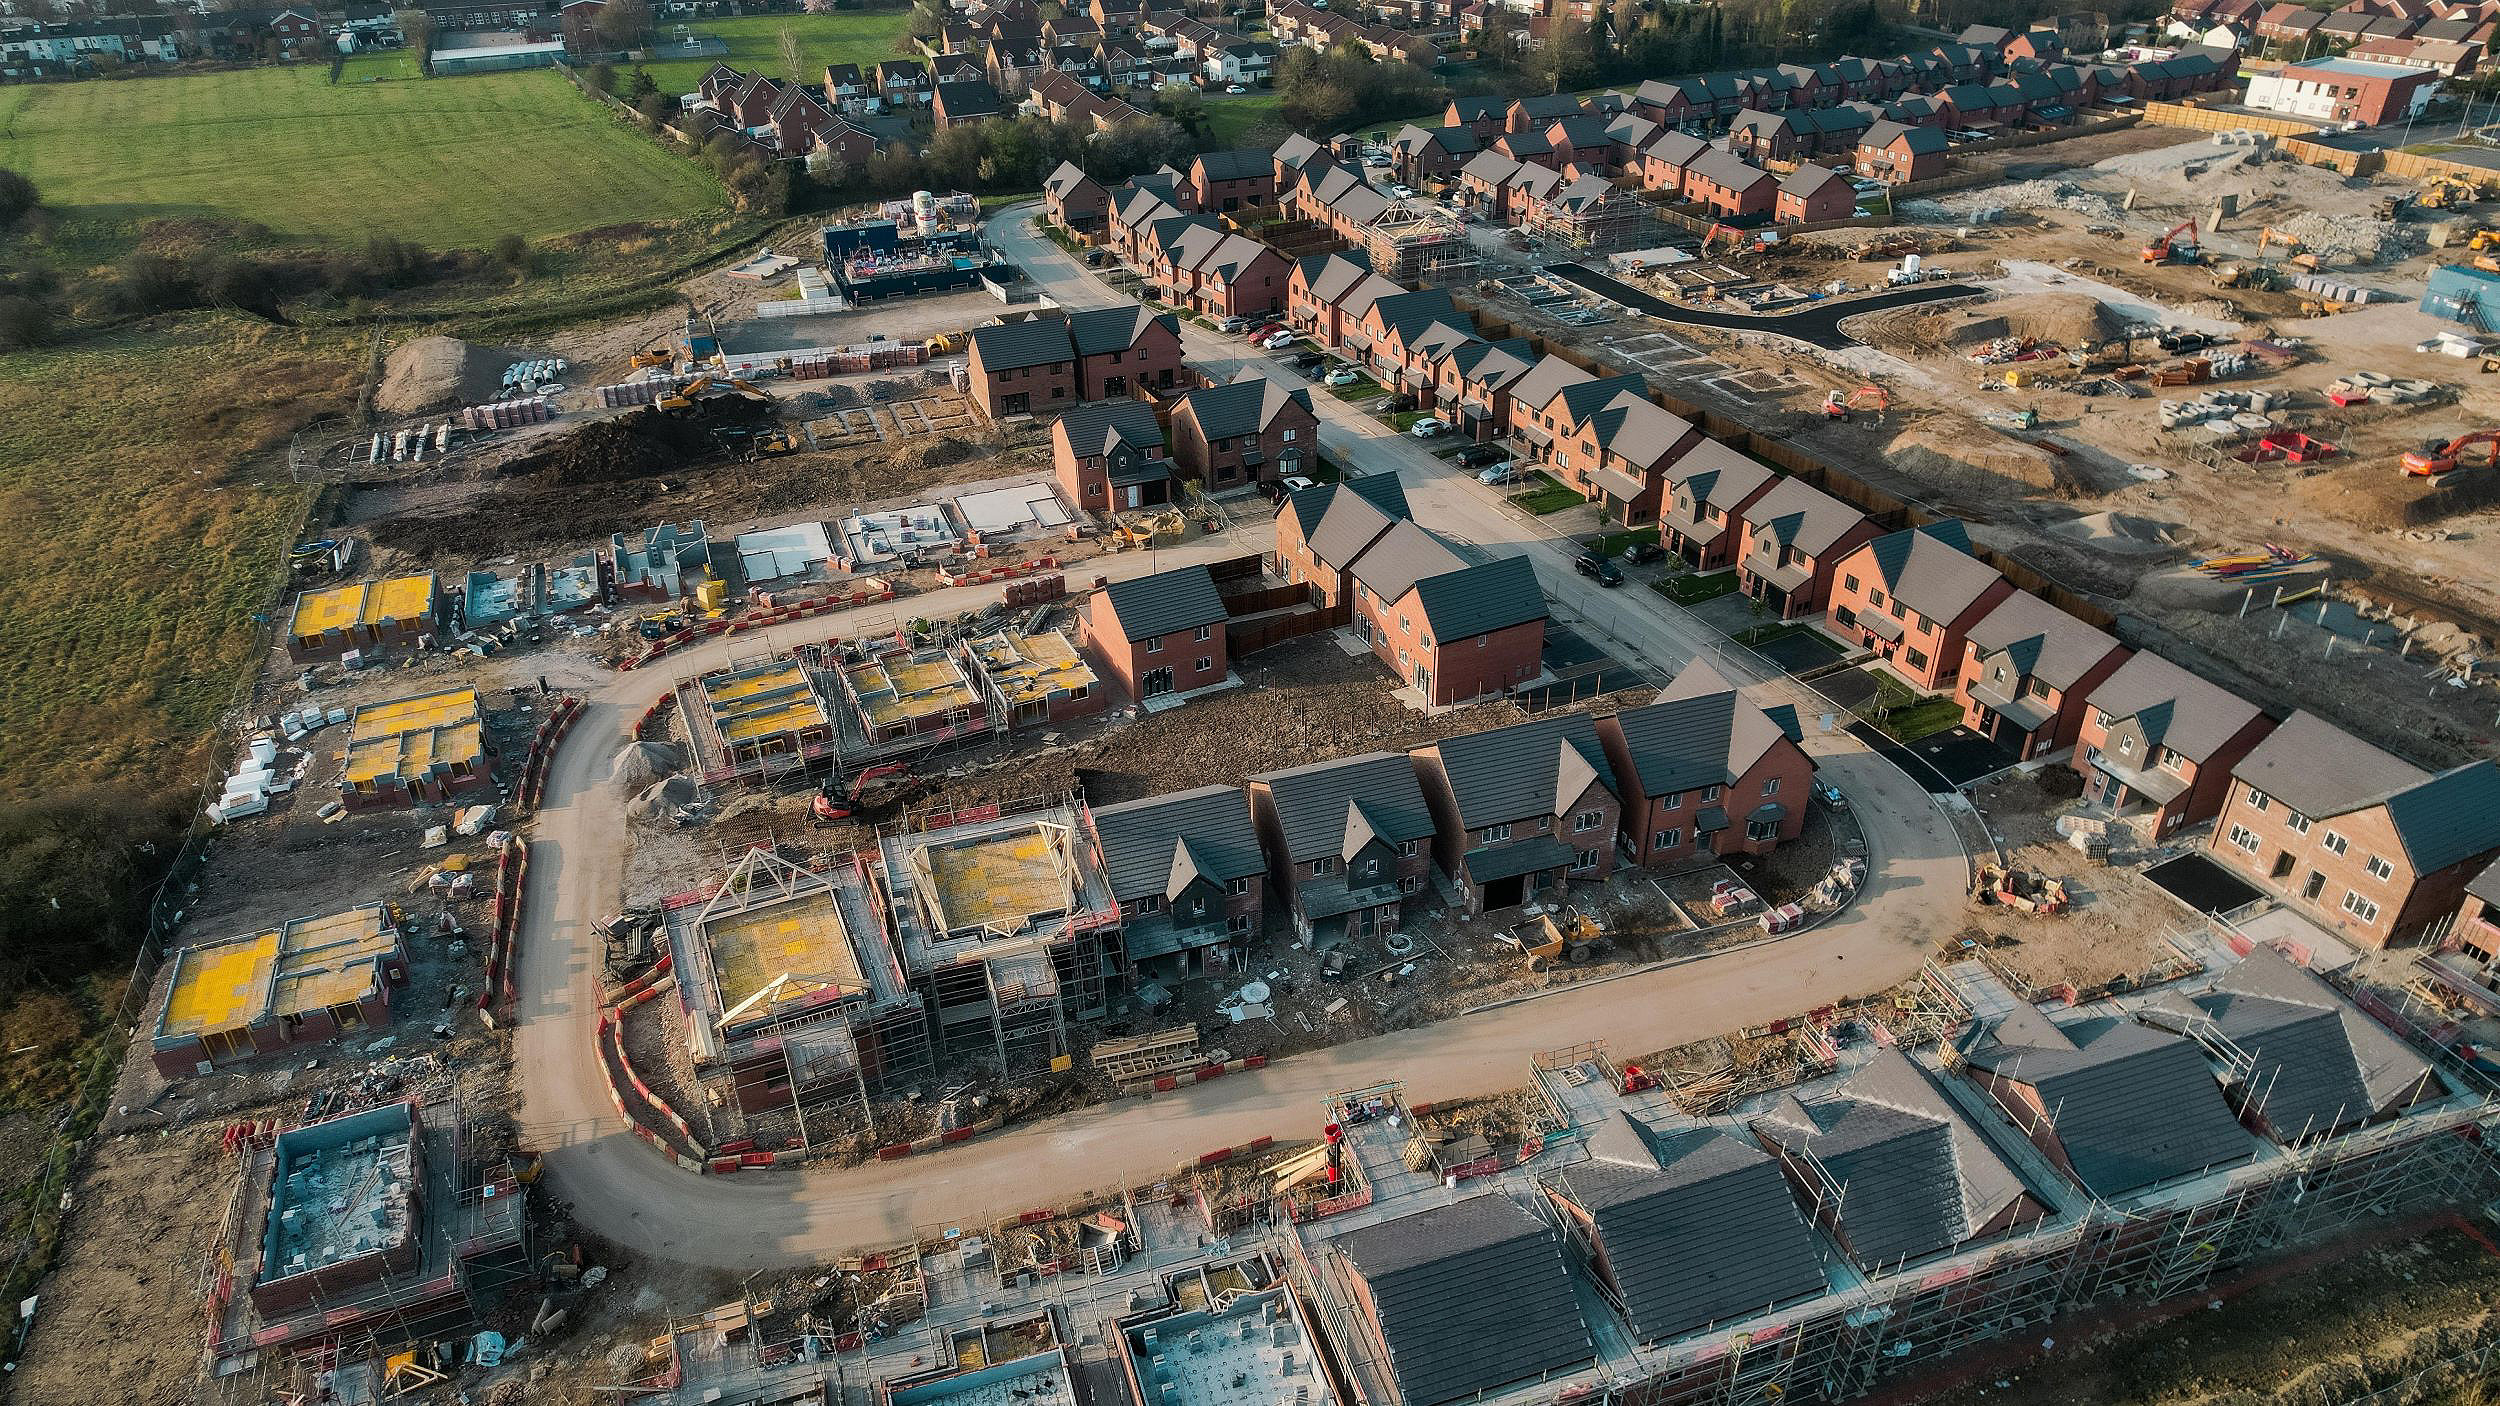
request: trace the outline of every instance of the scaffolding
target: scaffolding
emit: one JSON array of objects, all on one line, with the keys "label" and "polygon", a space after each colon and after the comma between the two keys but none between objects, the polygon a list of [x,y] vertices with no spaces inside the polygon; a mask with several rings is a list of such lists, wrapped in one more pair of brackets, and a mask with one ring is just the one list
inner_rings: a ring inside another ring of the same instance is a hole
[{"label": "scaffolding", "polygon": [[1463,287],[1473,283],[1480,260],[1465,225],[1443,209],[1399,203],[1382,213],[1377,219],[1354,229],[1355,243],[1368,257],[1375,274],[1411,289],[1428,286]]},{"label": "scaffolding", "polygon": [[1536,202],[1522,226],[1527,233],[1571,257],[1597,256],[1654,245],[1662,231],[1654,209],[1627,191],[1611,186],[1603,194],[1588,198],[1556,198]]},{"label": "scaffolding", "polygon": [[841,737],[816,665],[804,650],[735,656],[723,670],[681,678],[674,690],[679,714],[684,720],[694,774],[703,785],[720,785],[737,779],[768,780],[816,767],[834,755]]}]

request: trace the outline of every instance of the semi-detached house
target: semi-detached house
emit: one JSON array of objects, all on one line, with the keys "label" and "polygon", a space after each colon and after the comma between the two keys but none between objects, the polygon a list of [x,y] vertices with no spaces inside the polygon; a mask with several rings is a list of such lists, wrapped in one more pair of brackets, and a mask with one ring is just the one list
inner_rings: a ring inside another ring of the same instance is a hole
[{"label": "semi-detached house", "polygon": [[1743,697],[1725,677],[1705,663],[1691,662],[1651,703],[1598,719],[1597,725],[1614,773],[1621,805],[1621,843],[1627,859],[1650,867],[1679,867],[1735,854],[1764,855],[1802,833],[1815,765],[1799,744],[1801,732],[1792,707],[1760,708]]},{"label": "semi-detached house", "polygon": [[1206,566],[1193,565],[1108,584],[1087,603],[1081,641],[1089,656],[1136,701],[1142,702],[1212,687],[1225,681],[1228,669],[1225,606]]},{"label": "semi-detached house", "polygon": [[1467,916],[1533,902],[1566,902],[1574,880],[1602,884],[1612,872],[1620,814],[1611,766],[1594,720],[1585,714],[1534,721],[1450,738],[1412,752],[1437,820],[1435,859],[1461,894]]},{"label": "semi-detached house", "polygon": [[1742,514],[1771,490],[1779,478],[1770,468],[1716,440],[1700,440],[1668,470],[1669,494],[1659,519],[1660,542],[1698,571],[1719,571],[1735,562],[1742,539]]},{"label": "semi-detached house", "polygon": [[1090,810],[1107,882],[1121,907],[1121,945],[1131,981],[1230,972],[1234,957],[1255,942],[1262,929],[1268,864],[1251,814],[1248,792],[1234,786],[1211,786]]},{"label": "semi-detached house", "polygon": [[1967,532],[1959,521],[1947,520],[1873,539],[1840,561],[1826,628],[1853,647],[1874,650],[1906,683],[1931,693],[1949,692],[1956,686],[1968,630],[2013,589],[2000,573],[1970,554]]},{"label": "semi-detached house", "polygon": [[1411,521],[1399,521],[1366,549],[1352,565],[1355,633],[1432,707],[1448,706],[1508,692],[1534,680],[1541,671],[1548,607],[1530,562],[1522,555],[1471,563],[1441,538]]},{"label": "semi-detached house", "polygon": [[1069,503],[1090,514],[1103,514],[1161,505],[1171,501],[1173,461],[1168,457],[1165,433],[1151,404],[1137,399],[1086,403],[1075,407],[1057,421],[1052,430],[1054,470],[1057,484]]},{"label": "semi-detached house", "polygon": [[1230,383],[1186,392],[1175,401],[1169,427],[1173,456],[1183,472],[1218,492],[1249,482],[1270,483],[1301,473],[1316,460],[1318,425],[1307,388],[1288,388],[1249,368]]},{"label": "semi-detached house", "polygon": [[2231,771],[2275,725],[2257,706],[2149,651],[2138,651],[2090,693],[2072,764],[2084,780],[2086,800],[2123,816],[2145,805],[2156,839],[2184,824],[2214,817],[2228,796]]},{"label": "semi-detached house", "polygon": [[1383,936],[1400,930],[1405,902],[1426,891],[1435,823],[1412,761],[1406,755],[1376,752],[1252,776],[1248,782],[1252,812],[1298,939]]},{"label": "semi-detached house", "polygon": [[1183,360],[1176,316],[1129,304],[987,325],[973,329],[967,367],[972,398],[988,417],[1059,413],[1082,401],[1117,399],[1173,387]]},{"label": "semi-detached house", "polygon": [[1967,633],[1958,689],[1966,726],[2026,761],[2075,745],[2083,723],[2089,694],[2121,666],[2130,652],[2109,634],[2026,591],[2007,595]]},{"label": "semi-detached house", "polygon": [[1785,477],[1742,512],[1738,560],[1740,589],[1784,621],[1822,614],[1839,561],[1880,531],[1860,510],[1794,477]]}]

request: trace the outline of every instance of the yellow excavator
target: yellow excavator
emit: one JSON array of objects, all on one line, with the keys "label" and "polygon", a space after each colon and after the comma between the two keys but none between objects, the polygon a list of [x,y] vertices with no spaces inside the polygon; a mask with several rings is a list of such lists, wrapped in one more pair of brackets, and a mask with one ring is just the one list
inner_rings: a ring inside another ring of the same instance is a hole
[{"label": "yellow excavator", "polygon": [[634,353],[630,360],[631,368],[636,370],[649,369],[669,369],[674,366],[676,359],[674,352],[664,344],[656,344],[641,351]]},{"label": "yellow excavator", "polygon": [[697,398],[713,386],[715,378],[708,374],[697,378],[672,394],[659,398],[655,403],[656,408],[667,413],[681,413],[691,409]]}]

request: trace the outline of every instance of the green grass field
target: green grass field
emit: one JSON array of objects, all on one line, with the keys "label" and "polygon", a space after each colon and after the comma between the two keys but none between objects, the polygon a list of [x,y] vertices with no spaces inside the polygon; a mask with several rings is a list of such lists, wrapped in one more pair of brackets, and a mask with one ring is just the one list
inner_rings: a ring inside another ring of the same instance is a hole
[{"label": "green grass field", "polygon": [[271,67],[208,75],[12,87],[0,93],[0,164],[28,173],[48,204],[76,216],[128,220],[213,214],[255,221],[286,234],[345,242],[385,233],[436,248],[484,247],[506,232],[537,238],[611,225],[682,217],[725,204],[724,192],[704,171],[620,122],[553,72],[531,71],[412,81],[354,81],[391,70],[397,55],[357,60],[339,85],[329,83],[327,66]]},{"label": "green grass field", "polygon": [[695,36],[717,36],[729,45],[729,54],[715,59],[669,60],[642,64],[662,90],[675,96],[693,90],[716,62],[778,78],[791,78],[781,57],[778,36],[785,27],[796,31],[802,49],[803,81],[821,84],[826,64],[851,61],[866,69],[883,60],[916,56],[905,51],[909,10],[772,15],[699,20],[661,27],[661,38],[671,38],[681,26]]}]

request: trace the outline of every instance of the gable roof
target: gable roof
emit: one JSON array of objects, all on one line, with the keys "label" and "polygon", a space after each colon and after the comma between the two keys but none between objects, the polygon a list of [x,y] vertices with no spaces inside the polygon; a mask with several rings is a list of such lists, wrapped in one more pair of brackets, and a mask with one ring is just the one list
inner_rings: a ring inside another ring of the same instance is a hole
[{"label": "gable roof", "polygon": [[986,372],[1042,365],[1070,360],[1072,354],[1067,321],[1057,316],[1039,316],[1018,321],[985,325],[973,328],[970,336],[975,355]]},{"label": "gable roof", "polygon": [[1108,454],[1120,446],[1162,448],[1166,439],[1150,403],[1134,400],[1087,402],[1069,410],[1058,423],[1058,430],[1066,436],[1072,453],[1080,457]]},{"label": "gable roof", "polygon": [[1652,797],[1733,781],[1784,737],[1793,741],[1798,733],[1792,709],[1763,710],[1742,697],[1725,678],[1705,662],[1689,663],[1652,703],[1617,713],[1613,719],[1641,794]]},{"label": "gable roof", "polygon": [[1264,874],[1267,866],[1252,821],[1246,792],[1235,786],[1211,786],[1090,810],[1108,881],[1116,898],[1124,902],[1149,895],[1174,896],[1184,867],[1216,883]]},{"label": "gable roof", "polygon": [[2196,762],[2202,762],[2262,714],[2255,705],[2146,649],[2136,653],[2090,694],[2089,705],[2116,721],[2140,719],[2148,744],[2169,748]]},{"label": "gable roof", "polygon": [[[1690,422],[1657,405],[1642,390],[1620,389],[1589,421],[1599,446],[1645,473],[1657,467],[1695,428]],[[1702,446],[1697,443],[1690,452],[1699,452]]]},{"label": "gable roof", "polygon": [[1558,1239],[1541,1220],[1497,1190],[1451,1205],[1367,1226],[1336,1238],[1336,1246],[1368,1286],[1375,1316],[1402,1399],[1409,1406],[1434,1406],[1594,1360],[1596,1350],[1578,1311]]},{"label": "gable roof", "polygon": [[[1396,491],[1394,503],[1383,501],[1388,493],[1377,485],[1349,491],[1354,480],[1338,485],[1319,485],[1294,496],[1297,524],[1306,524],[1306,542],[1312,554],[1321,562],[1339,571],[1351,568],[1382,535],[1408,516],[1401,484]],[[1394,474],[1364,475],[1364,481],[1383,478],[1396,479]],[[1321,488],[1332,490],[1323,496]]]},{"label": "gable roof", "polygon": [[2209,991],[2191,1000],[2236,1046],[2254,1059],[2239,1079],[2240,1097],[2284,1143],[2331,1132],[2405,1107],[2438,1086],[2429,1064],[2314,974],[2262,944],[2219,976]]},{"label": "gable roof", "polygon": [[1673,465],[1668,472],[1680,491],[1693,499],[1730,512],[1777,477],[1770,468],[1716,439],[1703,439]]},{"label": "gable roof", "polygon": [[1596,380],[1592,374],[1559,357],[1548,354],[1539,359],[1514,386],[1512,392],[1514,404],[1525,408],[1541,410],[1567,387]]},{"label": "gable roof", "polygon": [[1969,630],[1966,637],[1982,657],[2007,650],[2017,670],[2061,690],[2071,687],[2121,645],[2114,637],[2026,591],[2018,591],[2004,598]]},{"label": "gable roof", "polygon": [[1862,553],[1894,598],[1925,617],[1948,625],[2002,577],[1996,569],[1968,554],[1968,533],[1959,521],[1949,519],[1873,539],[1849,559],[1855,562]]},{"label": "gable roof", "polygon": [[1784,477],[1745,511],[1744,519],[1773,542],[1793,548],[1809,556],[1819,555],[1856,525],[1866,520],[1863,512],[1795,477]]},{"label": "gable roof", "polygon": [[1201,182],[1272,178],[1274,173],[1273,152],[1254,149],[1231,149],[1222,151],[1200,153],[1192,162],[1192,170]]},{"label": "gable roof", "polygon": [[1175,414],[1184,408],[1197,422],[1200,432],[1211,441],[1255,434],[1263,430],[1286,405],[1299,403],[1306,410],[1310,408],[1308,389],[1288,388],[1251,369],[1227,384],[1190,391],[1180,398]]},{"label": "gable roof", "polygon": [[1713,1127],[1697,1127],[1665,1132],[1624,1119],[1634,1136],[1624,1137],[1610,1119],[1603,1146],[1592,1136],[1592,1160],[1550,1173],[1552,1189],[1590,1214],[1636,1339],[1653,1341],[1823,1293],[1828,1283],[1813,1233],[1798,1212],[1777,1163],[1769,1154]]},{"label": "gable roof", "polygon": [[1377,538],[1353,563],[1353,577],[1385,604],[1401,601],[1420,579],[1461,568],[1468,563],[1437,535],[1409,520],[1399,520]]},{"label": "gable roof", "polygon": [[935,101],[952,119],[999,113],[1003,102],[997,90],[985,79],[962,78],[938,83],[935,90]]},{"label": "gable roof", "polygon": [[1591,716],[1582,714],[1544,719],[1448,738],[1434,744],[1462,826],[1471,830],[1537,815],[1558,815],[1568,811],[1593,781],[1612,790],[1615,781]]},{"label": "gable roof", "polygon": [[2384,803],[2416,874],[2426,874],[2500,849],[2500,763],[2484,759],[2450,769],[2388,796]]},{"label": "gable roof", "polygon": [[1374,752],[1256,775],[1249,779],[1268,788],[1289,862],[1298,863],[1325,856],[1346,857],[1359,822],[1363,838],[1398,844],[1427,839],[1437,832],[1410,757],[1403,754]]},{"label": "gable roof", "polygon": [[1418,607],[1444,648],[1450,643],[1549,618],[1550,609],[1529,561],[1525,556],[1505,556],[1419,579],[1414,586]]},{"label": "gable roof", "polygon": [[1839,1187],[1839,1228],[1855,1261],[1870,1269],[1943,1253],[1970,1239],[2031,1192],[2021,1178],[1959,1110],[1925,1067],[1895,1046],[1881,1050],[1828,1094],[1806,1102],[1790,1096],[1753,1124],[1754,1131],[1779,1146],[1814,1158]]},{"label": "gable roof", "polygon": [[2059,1026],[2029,1007],[2019,1007],[2020,1018],[1991,1026],[1965,1058],[1973,1067],[2034,1088],[2047,1112],[2043,1115],[2078,1183],[2097,1196],[2112,1197],[2252,1156],[2252,1140],[2228,1107],[2198,1045],[2185,1038],[2130,1021],[2104,1017]]},{"label": "gable roof", "polygon": [[2233,777],[2278,799],[2312,820],[2328,818],[2379,803],[2390,794],[2428,778],[2429,774],[2307,711],[2296,710],[2233,768]]},{"label": "gable roof", "polygon": [[1221,626],[1226,617],[1223,601],[1206,566],[1192,565],[1108,584],[1101,596],[1116,618],[1126,641],[1137,641],[1207,625]]},{"label": "gable roof", "polygon": [[1076,353],[1081,357],[1125,351],[1135,346],[1152,326],[1160,323],[1178,337],[1177,318],[1172,313],[1158,313],[1139,304],[1132,303],[1078,311],[1067,315],[1067,325]]},{"label": "gable roof", "polygon": [[1801,165],[1781,182],[1781,191],[1801,200],[1810,199],[1832,186],[1848,187],[1841,173],[1831,167],[1808,163]]}]

